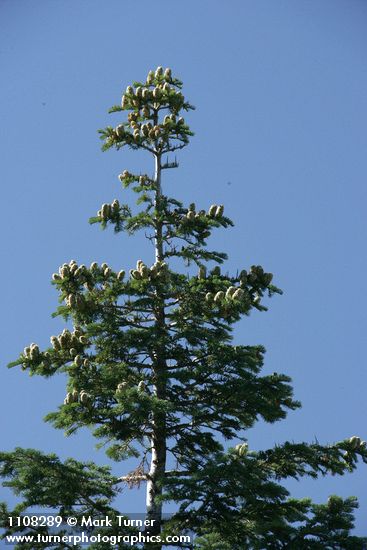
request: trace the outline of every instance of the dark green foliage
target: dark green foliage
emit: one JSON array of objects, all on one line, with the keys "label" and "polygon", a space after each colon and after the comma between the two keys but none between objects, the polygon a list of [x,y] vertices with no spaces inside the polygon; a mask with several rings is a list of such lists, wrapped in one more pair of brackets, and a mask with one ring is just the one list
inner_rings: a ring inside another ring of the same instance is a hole
[{"label": "dark green foliage", "polygon": [[[303,476],[315,477],[329,474],[342,474],[355,468],[355,461],[345,463],[346,453],[356,458],[360,456],[367,462],[367,453],[364,447],[355,449],[350,441],[343,441],[331,446],[286,443],[274,449],[259,452],[249,451],[246,444],[241,444],[225,453],[216,453],[191,472],[183,479],[174,476],[168,481],[167,492],[171,500],[182,501],[180,510],[176,517],[177,526],[189,523],[193,530],[201,534],[219,532],[221,542],[231,542],[236,549],[238,541],[243,541],[237,548],[308,548],[314,546],[302,546],[305,536],[311,535],[327,534],[329,540],[334,543],[348,539],[349,530],[353,525],[353,517],[351,513],[357,506],[354,498],[344,501],[333,496],[326,507],[314,506],[309,499],[299,501],[289,498],[289,493],[277,482],[288,477],[298,479]],[[330,514],[337,500],[340,513],[339,519],[335,513],[329,524],[316,525],[313,515],[320,517],[320,511]],[[281,546],[289,543],[296,539],[299,546]]]},{"label": "dark green foliage", "polygon": [[[250,514],[246,514],[246,524],[239,528],[234,524],[234,530],[229,532],[226,524],[225,533],[222,529],[223,522],[219,530],[214,524],[210,532],[197,538],[195,548],[199,550],[262,550],[268,548],[274,550],[364,550],[366,546],[366,540],[349,534],[353,526],[353,514],[358,505],[355,498],[351,497],[344,500],[336,496],[330,496],[326,505],[313,505],[309,499],[298,500],[290,499],[282,504],[272,504],[268,510],[261,505],[251,511],[254,517],[254,521],[248,520]],[[259,519],[264,513],[263,520]],[[240,523],[241,518],[237,518]]]},{"label": "dark green foliage", "polygon": [[[116,519],[117,511],[112,507],[111,503],[119,490],[119,482],[117,478],[112,476],[108,467],[99,467],[90,462],[82,463],[70,458],[63,463],[53,454],[45,455],[38,451],[31,449],[16,448],[12,453],[0,453],[0,475],[5,479],[3,486],[11,488],[15,494],[22,498],[13,510],[9,510],[3,502],[0,509],[0,523],[6,529],[3,536],[22,533],[22,535],[53,534],[52,528],[48,527],[14,526],[10,528],[8,519],[10,515],[15,518],[21,514],[33,514],[35,506],[37,510],[50,509],[57,515],[64,517],[83,517],[104,518],[107,514],[110,519]],[[18,549],[29,548],[46,548],[42,544],[38,546],[31,544],[22,543],[14,547]],[[56,544],[47,547],[61,550],[72,546]],[[64,525],[56,534],[67,534],[66,530]],[[116,533],[116,526],[110,529],[111,534]],[[97,534],[101,530],[95,529],[92,534]],[[129,548],[122,544],[119,548]],[[72,548],[82,548],[78,545]]]},{"label": "dark green foliage", "polygon": [[[176,161],[162,164],[162,155],[184,147],[193,134],[179,112],[193,109],[181,92],[182,82],[159,68],[146,81],[127,88],[120,105],[109,110],[118,116],[128,110],[127,120],[100,131],[104,149],[127,147],[148,150],[155,157],[155,177],[124,171],[118,176],[123,188],[131,188],[137,195],[136,210],[116,199],[103,205],[89,222],[131,235],[142,229],[154,245],[155,262],[148,266],[138,259],[136,267],[116,272],[106,264],[79,265],[73,260],[62,265],[52,278],[61,302],[55,313],[74,325],[51,339],[51,347],[43,351],[31,343],[10,367],[20,365],[25,371],[47,377],[59,372],[67,374],[66,400],[45,418],[68,435],[88,426],[110,458],[120,462],[129,457],[137,458],[136,469],[117,481],[107,469],[69,459],[63,464],[55,456],[22,449],[0,455],[2,477],[21,499],[18,511],[36,505],[76,514],[75,506],[80,505],[91,515],[106,513],[114,517],[113,498],[122,488],[147,482],[153,494],[147,516],[158,518],[158,532],[177,534],[190,528],[198,537],[194,547],[202,550],[339,548],[363,549],[363,539],[351,535],[356,500],[331,497],[325,506],[291,498],[280,481],[293,477],[345,474],[356,469],[358,457],[367,462],[366,443],[355,437],[330,445],[288,443],[260,452],[249,450],[244,434],[259,418],[271,423],[286,418],[287,412],[301,406],[293,397],[290,377],[283,374],[262,375],[264,347],[232,344],[232,326],[254,310],[266,311],[264,300],[282,291],[273,284],[273,275],[256,264],[233,274],[220,271],[227,254],[209,249],[206,243],[214,230],[233,226],[222,205],[205,205],[205,210],[164,195],[161,183],[162,170],[178,166]],[[197,272],[185,275],[170,268],[172,258],[193,266]],[[164,501],[178,503],[178,510],[169,521],[163,520],[161,506]],[[157,550],[162,546],[145,546]],[[4,507],[2,517],[9,513]]]}]

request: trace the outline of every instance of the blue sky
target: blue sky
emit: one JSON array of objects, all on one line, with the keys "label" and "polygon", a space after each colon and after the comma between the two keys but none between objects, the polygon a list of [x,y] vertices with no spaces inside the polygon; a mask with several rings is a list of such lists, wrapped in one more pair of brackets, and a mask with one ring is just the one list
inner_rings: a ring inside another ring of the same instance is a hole
[{"label": "blue sky", "polygon": [[[284,372],[292,377],[296,396],[304,406],[276,425],[258,424],[248,435],[251,447],[264,448],[285,440],[333,442],[356,434],[366,439],[366,371],[365,348],[367,321],[366,279],[367,67],[367,3],[357,0],[197,1],[110,1],[0,0],[0,70],[1,205],[2,305],[1,387],[2,449],[10,450],[17,445],[105,463],[103,451],[95,451],[93,439],[86,432],[68,439],[41,420],[63,400],[66,382],[60,377],[45,381],[5,367],[32,340],[43,347],[64,327],[61,321],[50,318],[58,299],[49,277],[61,264],[74,258],[79,262],[105,261],[117,269],[132,267],[139,257],[151,263],[154,255],[142,238],[127,238],[89,226],[87,220],[104,203],[123,196],[116,176],[124,169],[139,170],[150,162],[143,154],[126,151],[102,153],[96,130],[118,119],[106,113],[131,81],[144,78],[149,69],[168,65],[184,81],[186,95],[198,108],[187,117],[196,134],[188,148],[179,153],[180,169],[166,173],[165,189],[180,198],[206,208],[212,203],[224,203],[226,214],[234,220],[235,227],[215,235],[212,245],[229,253],[228,270],[259,264],[275,274],[274,282],[284,290],[284,295],[271,299],[269,313],[255,313],[236,327],[235,340],[247,344],[263,343],[267,349],[265,372]],[[295,496],[311,496],[320,503],[331,493],[360,497],[356,531],[366,535],[366,470],[362,463],[356,475],[288,484]],[[123,510],[141,511],[145,495],[129,492],[121,497]],[[114,471],[123,474],[127,467],[114,464]]]}]

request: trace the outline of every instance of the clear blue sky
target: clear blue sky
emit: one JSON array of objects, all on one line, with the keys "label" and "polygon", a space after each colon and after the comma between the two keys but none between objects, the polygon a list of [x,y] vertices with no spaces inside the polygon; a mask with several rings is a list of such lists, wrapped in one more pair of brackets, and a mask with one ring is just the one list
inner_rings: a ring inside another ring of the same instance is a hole
[{"label": "clear blue sky", "polygon": [[[106,463],[103,451],[95,452],[93,439],[86,433],[67,439],[42,421],[42,417],[64,399],[65,379],[31,378],[19,370],[4,368],[32,340],[43,347],[63,328],[61,321],[50,319],[58,298],[49,278],[62,262],[73,259],[88,264],[94,260],[129,269],[139,257],[151,262],[152,254],[141,238],[131,239],[89,226],[87,220],[103,203],[122,196],[117,176],[124,168],[138,171],[146,160],[137,152],[101,153],[96,130],[116,120],[106,110],[120,100],[122,91],[132,80],[144,78],[148,70],[158,65],[169,66],[184,80],[186,93],[198,109],[188,117],[196,134],[188,148],[179,154],[180,169],[167,174],[166,189],[188,202],[195,201],[204,209],[213,202],[225,204],[226,212],[235,222],[235,227],[216,235],[214,245],[229,252],[228,270],[259,264],[275,274],[275,281],[286,293],[271,300],[269,313],[256,313],[238,325],[235,339],[246,344],[264,343],[268,351],[265,372],[281,371],[292,376],[296,395],[304,407],[276,425],[259,424],[247,434],[253,448],[264,448],[286,440],[332,442],[356,434],[366,439],[366,304],[367,48],[367,3],[361,0],[197,1],[124,1],[0,0],[1,256],[2,321],[1,338],[1,447],[8,450],[18,445]],[[321,503],[332,493],[358,496],[361,504],[356,532],[367,534],[366,466],[361,465],[357,475],[289,484],[295,496],[311,496]],[[139,511],[145,498],[142,493],[123,494],[121,508]],[[127,467],[114,464],[114,471],[123,474]]]}]

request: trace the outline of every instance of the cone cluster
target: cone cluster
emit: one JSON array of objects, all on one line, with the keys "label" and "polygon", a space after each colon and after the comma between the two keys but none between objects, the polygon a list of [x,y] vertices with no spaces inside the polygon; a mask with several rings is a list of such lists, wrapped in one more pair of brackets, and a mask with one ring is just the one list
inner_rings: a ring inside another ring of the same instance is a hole
[{"label": "cone cluster", "polygon": [[132,279],[139,280],[156,279],[167,275],[168,267],[166,263],[161,261],[156,261],[149,269],[146,265],[142,260],[138,260],[137,263],[136,269],[130,270],[130,275]]},{"label": "cone cluster", "polygon": [[[83,264],[78,267],[75,261],[73,260],[68,264],[63,264],[59,270],[59,274],[54,273],[52,278],[56,281],[61,281],[72,279],[77,280],[77,284],[84,284],[85,288],[90,291],[94,288],[93,277],[98,275],[102,275],[106,278],[109,278],[113,273],[112,269],[104,262],[99,266],[97,262],[92,262],[89,269]],[[82,294],[72,293],[65,297],[65,300],[68,306],[76,308],[84,304],[84,298]],[[116,274],[117,279],[121,281],[126,273],[122,270]]]},{"label": "cone cluster", "polygon": [[226,302],[240,301],[245,297],[245,293],[243,289],[239,287],[231,286],[225,291],[227,292],[222,291],[218,291],[217,293],[208,292],[205,297],[206,301],[210,304],[221,305]]},{"label": "cone cluster", "polygon": [[366,448],[366,442],[361,440],[362,439],[356,436],[352,436],[349,440],[352,446],[352,448],[356,450],[357,449]]},{"label": "cone cluster", "polygon": [[[114,130],[116,137],[120,139],[132,140],[138,142],[142,139],[149,139],[154,141],[161,137],[167,140],[172,131],[176,134],[181,134],[185,126],[185,120],[181,117],[176,121],[175,115],[167,115],[164,120],[163,124],[159,124],[153,125],[150,121],[145,123],[139,123],[135,117],[133,119],[130,115],[130,121],[127,127],[123,124],[118,125]],[[143,109],[143,114],[149,118],[150,114],[149,107]]]},{"label": "cone cluster", "polygon": [[123,392],[126,388],[127,386],[127,382],[124,381],[124,382],[119,383],[117,387],[116,392],[119,393]]},{"label": "cone cluster", "polygon": [[197,212],[196,209],[195,203],[191,203],[189,206],[188,211],[186,215],[186,217],[189,221],[193,221],[200,218],[201,216],[205,216],[206,214],[205,210],[201,210]]},{"label": "cone cluster", "polygon": [[210,218],[216,219],[220,219],[223,215],[224,210],[224,206],[215,204],[211,205],[206,213],[204,209],[197,212],[195,209],[195,204],[191,204],[185,216],[186,219],[192,222],[193,221],[200,218],[202,216],[206,216]]},{"label": "cone cluster", "polygon": [[224,210],[224,206],[222,205],[218,205],[214,204],[212,205],[211,205],[208,211],[208,216],[212,218],[221,218],[223,215]]},{"label": "cone cluster", "polygon": [[[121,270],[116,274],[105,262],[100,265],[96,262],[91,262],[89,269],[83,265],[78,267],[75,262],[73,265],[74,260],[69,264],[64,264],[60,269],[60,274],[54,274],[52,279],[62,282],[72,279],[80,285],[83,284],[86,290],[90,291],[94,290],[96,279],[94,278],[102,276],[106,281],[110,279],[111,275],[119,281],[123,281],[125,275],[125,271]],[[65,296],[65,302],[68,307],[76,310],[84,308],[87,299],[85,295],[72,287],[72,291]]]},{"label": "cone cluster", "polygon": [[127,86],[124,94],[122,95],[121,104],[122,109],[140,109],[145,104],[149,102],[155,103],[157,100],[165,99],[171,92],[183,98],[182,94],[173,87],[169,85],[173,83],[171,69],[166,67],[165,71],[162,67],[157,67],[156,71],[149,71],[146,80],[145,85],[139,85],[135,88],[132,86]]},{"label": "cone cluster", "polygon": [[[112,269],[108,266],[108,264],[104,262],[99,266],[97,262],[93,262],[90,264],[89,271],[94,276],[98,275],[102,275],[106,278],[109,278],[113,273]],[[122,280],[125,273],[124,271],[120,271],[117,275],[117,279]]]},{"label": "cone cluster", "polygon": [[241,457],[242,456],[246,455],[248,451],[248,445],[247,443],[244,443],[236,445],[235,450],[236,454]]},{"label": "cone cluster", "polygon": [[178,120],[174,114],[170,114],[165,116],[163,122],[163,126],[166,128],[170,128],[177,124],[178,126],[182,126],[185,125],[185,121],[183,117],[179,117]]},{"label": "cone cluster", "polygon": [[75,390],[71,392],[68,392],[64,400],[64,405],[68,405],[66,404],[81,402],[79,403],[85,404],[89,402],[90,400],[90,395],[84,390],[83,389],[80,393],[76,390]]},{"label": "cone cluster", "polygon": [[120,174],[118,176],[119,180],[123,183],[127,182],[125,181],[127,180],[138,181],[140,185],[143,185],[149,183],[154,183],[154,181],[149,178],[146,174],[137,176],[133,174],[126,170],[125,170]]},{"label": "cone cluster", "polygon": [[88,367],[88,359],[83,358],[84,349],[89,343],[87,337],[82,332],[80,328],[76,327],[71,333],[68,329],[64,329],[62,333],[58,336],[51,336],[50,340],[51,344],[55,351],[62,351],[67,352],[71,359],[73,359],[74,365],[79,367],[83,365]]},{"label": "cone cluster", "polygon": [[88,275],[88,271],[84,263],[79,266],[75,260],[70,260],[69,264],[65,263],[59,268],[59,273],[54,273],[51,278],[55,281],[61,281],[70,278],[71,276],[75,279],[79,279],[81,283],[86,282],[86,276]]},{"label": "cone cluster", "polygon": [[122,182],[126,179],[129,179],[133,177],[133,174],[132,174],[126,170],[124,170],[118,177],[121,182]]},{"label": "cone cluster", "polygon": [[30,346],[25,347],[24,350],[24,355],[27,359],[32,360],[36,360],[38,357],[39,359],[40,353],[39,346],[36,344],[35,343],[31,343]]},{"label": "cone cluster", "polygon": [[[119,383],[116,390],[116,394],[119,394],[123,393],[126,388],[127,388],[128,384],[126,381],[122,381],[124,382]],[[144,392],[146,389],[146,385],[144,381],[140,381],[137,386],[138,391],[140,392]]]},{"label": "cone cluster", "polygon": [[65,302],[67,306],[73,309],[80,309],[84,304],[84,299],[82,295],[78,294],[70,294],[65,298]]},{"label": "cone cluster", "polygon": [[120,211],[120,204],[118,200],[114,198],[114,201],[110,204],[106,203],[105,202],[97,212],[97,216],[103,220],[104,221],[115,218],[119,213]]}]

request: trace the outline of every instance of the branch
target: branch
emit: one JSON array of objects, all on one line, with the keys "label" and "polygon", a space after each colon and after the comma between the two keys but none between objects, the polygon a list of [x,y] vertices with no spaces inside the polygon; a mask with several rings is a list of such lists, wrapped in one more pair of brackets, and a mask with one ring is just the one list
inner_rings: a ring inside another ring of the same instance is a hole
[{"label": "branch", "polygon": [[150,479],[150,476],[147,474],[127,474],[129,475],[122,476],[117,479],[117,483],[128,482],[126,483],[137,482],[142,481]]}]

